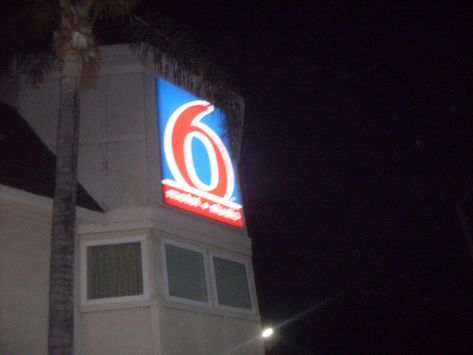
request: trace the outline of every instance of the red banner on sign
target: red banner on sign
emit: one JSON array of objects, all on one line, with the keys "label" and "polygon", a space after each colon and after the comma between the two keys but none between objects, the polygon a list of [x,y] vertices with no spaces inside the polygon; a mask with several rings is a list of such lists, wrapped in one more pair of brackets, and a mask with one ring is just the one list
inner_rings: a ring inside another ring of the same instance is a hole
[{"label": "red banner on sign", "polygon": [[209,218],[216,221],[240,228],[244,225],[242,207],[231,202],[217,201],[207,196],[202,196],[194,191],[187,191],[180,187],[172,186],[167,181],[163,181],[163,199],[166,204],[195,214]]}]

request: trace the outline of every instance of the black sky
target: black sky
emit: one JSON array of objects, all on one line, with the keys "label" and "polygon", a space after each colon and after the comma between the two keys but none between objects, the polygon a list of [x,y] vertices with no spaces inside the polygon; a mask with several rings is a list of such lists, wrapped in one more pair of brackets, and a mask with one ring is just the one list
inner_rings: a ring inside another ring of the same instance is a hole
[{"label": "black sky", "polygon": [[[473,352],[473,261],[469,256],[456,207],[465,193],[473,188],[473,6],[466,2],[301,2],[205,2],[196,7],[187,2],[173,1],[165,3],[163,10],[228,68],[245,96],[247,107],[240,170],[249,233],[253,241],[256,278],[263,321],[274,325],[283,324],[267,348],[270,354],[463,354]],[[306,310],[299,318],[286,321]]]}]

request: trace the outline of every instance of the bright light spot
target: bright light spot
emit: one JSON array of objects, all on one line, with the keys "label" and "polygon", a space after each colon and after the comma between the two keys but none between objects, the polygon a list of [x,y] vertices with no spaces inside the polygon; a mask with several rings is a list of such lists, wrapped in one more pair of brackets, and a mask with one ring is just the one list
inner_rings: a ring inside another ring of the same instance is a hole
[{"label": "bright light spot", "polygon": [[274,332],[272,328],[267,328],[263,330],[262,335],[263,338],[267,338],[273,335]]}]

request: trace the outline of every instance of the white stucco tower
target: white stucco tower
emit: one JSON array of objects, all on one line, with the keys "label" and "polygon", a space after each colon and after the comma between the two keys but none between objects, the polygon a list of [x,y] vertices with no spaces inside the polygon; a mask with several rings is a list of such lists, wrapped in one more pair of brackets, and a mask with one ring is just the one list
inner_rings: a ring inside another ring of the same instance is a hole
[{"label": "white stucco tower", "polygon": [[[165,95],[172,96],[162,86],[168,86],[200,100],[199,95],[172,83],[153,70],[144,66],[125,44],[102,47],[103,58],[97,88],[81,95],[80,147],[79,152],[79,181],[104,212],[79,209],[76,256],[76,353],[87,355],[123,355],[264,354],[260,337],[261,329],[251,256],[251,242],[244,226],[238,187],[238,180],[235,165],[225,157],[219,142],[225,142],[216,128],[206,123],[181,141],[182,152],[176,151],[178,143],[168,143],[177,168],[161,163],[165,160],[163,134],[173,137],[171,128],[165,133],[166,124],[176,110],[167,108],[171,114],[166,117]],[[47,309],[49,250],[50,198],[6,188],[0,189],[0,248],[3,258],[0,273],[0,334],[0,354],[46,354]],[[21,80],[15,93],[9,95],[9,101],[28,122],[47,147],[54,151],[59,92],[59,77],[53,72],[37,90],[25,80]],[[217,193],[217,185],[232,168],[237,187]],[[3,265],[14,261],[13,255],[21,259],[21,277],[15,276],[19,269]],[[195,147],[205,163],[200,168],[192,152]],[[183,169],[178,157],[180,153],[187,167]],[[35,297],[23,297],[28,291]],[[176,170],[184,176],[176,178]]]}]

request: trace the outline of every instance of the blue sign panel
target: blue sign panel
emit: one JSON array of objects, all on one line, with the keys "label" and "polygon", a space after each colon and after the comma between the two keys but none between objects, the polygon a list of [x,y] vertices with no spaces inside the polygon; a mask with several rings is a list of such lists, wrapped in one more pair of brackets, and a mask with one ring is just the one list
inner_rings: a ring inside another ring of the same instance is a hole
[{"label": "blue sign panel", "polygon": [[165,203],[174,207],[227,224],[237,227],[243,227],[243,212],[236,170],[231,154],[228,137],[226,137],[224,127],[225,117],[221,110],[209,103],[161,79],[157,79],[157,96],[160,127],[163,198]]}]

